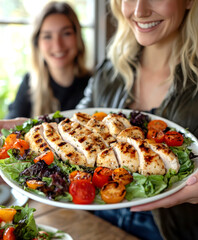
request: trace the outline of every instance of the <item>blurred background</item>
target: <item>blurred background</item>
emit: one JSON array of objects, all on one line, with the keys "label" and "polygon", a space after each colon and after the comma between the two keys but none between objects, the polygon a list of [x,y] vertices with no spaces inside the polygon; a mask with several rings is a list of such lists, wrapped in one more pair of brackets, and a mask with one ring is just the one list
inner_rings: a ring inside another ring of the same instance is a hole
[{"label": "blurred background", "polygon": [[[49,0],[0,0],[0,119],[3,119],[7,112],[8,105],[12,102],[15,97],[16,92],[24,74],[28,71],[30,49],[29,44],[30,40],[29,39],[31,31],[31,24],[36,14]],[[75,10],[79,18],[82,27],[82,31],[88,54],[87,59],[87,66],[93,68],[104,59],[106,46],[114,30],[114,26],[109,11],[108,0],[67,0]]]}]

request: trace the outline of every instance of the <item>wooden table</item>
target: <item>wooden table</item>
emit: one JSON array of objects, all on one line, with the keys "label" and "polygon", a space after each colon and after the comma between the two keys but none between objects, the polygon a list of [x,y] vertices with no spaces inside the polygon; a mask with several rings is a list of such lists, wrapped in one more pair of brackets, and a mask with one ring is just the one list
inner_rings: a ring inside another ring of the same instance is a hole
[{"label": "wooden table", "polygon": [[88,211],[80,210],[75,210],[60,208],[48,205],[31,200],[29,200],[28,203],[29,207],[36,208],[35,217],[37,224],[42,224],[57,228],[61,230],[70,234],[73,240],[137,240],[139,239],[125,232],[119,228],[100,218],[94,215]]}]

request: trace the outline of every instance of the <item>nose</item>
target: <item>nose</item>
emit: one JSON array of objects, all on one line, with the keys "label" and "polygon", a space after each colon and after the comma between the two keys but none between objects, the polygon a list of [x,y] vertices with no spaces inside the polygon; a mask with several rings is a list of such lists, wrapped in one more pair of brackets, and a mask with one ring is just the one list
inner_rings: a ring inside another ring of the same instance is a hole
[{"label": "nose", "polygon": [[63,48],[63,40],[61,36],[55,36],[54,38],[53,45],[55,50],[59,50]]},{"label": "nose", "polygon": [[150,16],[152,12],[148,2],[147,0],[137,0],[136,3],[135,7],[134,14],[136,18],[141,18]]}]

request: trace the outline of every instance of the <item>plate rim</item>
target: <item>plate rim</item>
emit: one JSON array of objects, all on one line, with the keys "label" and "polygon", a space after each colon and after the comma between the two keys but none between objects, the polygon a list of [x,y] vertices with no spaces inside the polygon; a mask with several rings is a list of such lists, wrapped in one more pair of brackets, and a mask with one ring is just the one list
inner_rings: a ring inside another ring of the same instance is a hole
[{"label": "plate rim", "polygon": [[[24,195],[34,200],[50,205],[63,208],[83,210],[103,210],[118,209],[130,207],[148,203],[164,198],[175,193],[186,186],[186,181],[190,176],[198,171],[198,166],[191,174],[182,180],[177,182],[172,185],[176,187],[151,197],[143,198],[136,198],[130,201],[124,200],[123,202],[112,204],[95,204],[97,203],[89,204],[75,204],[71,202],[66,202],[60,201],[50,200],[45,197],[37,195],[33,193],[26,191],[19,186],[19,184],[10,179],[6,176],[0,168],[0,173],[4,181],[13,188]],[[103,111],[108,113],[111,112],[118,112],[116,113],[122,112],[128,114],[134,110],[129,109],[113,108],[86,108],[82,109],[76,109],[59,112],[67,118],[66,114],[71,115],[77,112],[93,113],[97,111]],[[195,145],[197,149],[197,155],[198,153],[198,141],[196,137],[185,129],[179,125],[169,120],[159,116],[141,111],[141,113],[145,114],[151,117],[151,119],[158,119],[165,120],[169,126],[173,127],[184,133],[188,136],[194,141],[193,146]],[[49,115],[51,116],[54,114],[52,113]],[[196,161],[197,159],[193,159]]]}]

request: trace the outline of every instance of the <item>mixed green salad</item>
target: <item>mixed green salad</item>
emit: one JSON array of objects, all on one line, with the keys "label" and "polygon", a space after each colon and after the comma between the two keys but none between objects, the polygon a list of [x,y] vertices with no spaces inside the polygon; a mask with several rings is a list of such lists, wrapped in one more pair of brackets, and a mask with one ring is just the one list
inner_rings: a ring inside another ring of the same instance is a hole
[{"label": "mixed green salad", "polygon": [[[48,116],[44,116],[26,121],[23,125],[17,126],[13,129],[8,130],[2,129],[2,145],[0,151],[0,168],[6,176],[21,186],[25,190],[47,198],[52,200],[59,201],[73,202],[77,204],[90,204],[94,202],[100,204],[121,202],[124,199],[130,201],[135,198],[144,198],[154,196],[162,192],[174,183],[183,179],[193,172],[194,168],[193,158],[195,157],[191,149],[192,140],[183,133],[179,133],[182,137],[179,143],[170,144],[169,146],[173,153],[179,158],[180,168],[177,173],[171,169],[164,175],[153,175],[145,176],[138,173],[133,173],[125,167],[117,174],[120,176],[124,174],[129,180],[124,183],[124,187],[119,185],[120,181],[115,180],[116,171],[94,167],[93,168],[69,164],[69,160],[65,162],[53,155],[49,155],[35,162],[35,155],[24,142],[24,135],[34,126],[46,122],[59,122],[66,118],[57,111],[52,117]],[[149,116],[140,112],[132,112],[127,116],[121,112],[119,114],[125,117],[130,121],[132,125],[141,127],[145,133],[155,140],[164,143],[166,136],[170,140],[168,134],[178,131],[167,126],[163,130],[155,131],[147,126],[151,121]],[[115,189],[119,189],[125,195],[118,199],[119,192],[115,193]],[[112,191],[117,195],[112,197]],[[115,197],[115,201],[111,199]],[[163,134],[163,139],[161,138]],[[104,190],[104,185],[106,186]],[[105,192],[110,189],[110,191]]]},{"label": "mixed green salad", "polygon": [[5,240],[45,240],[60,239],[64,239],[63,232],[59,231],[55,233],[49,232],[37,226],[35,222],[34,216],[33,214],[35,210],[34,208],[29,208],[27,204],[25,207],[16,206],[12,206],[8,208],[4,206],[0,206],[0,239]]}]

